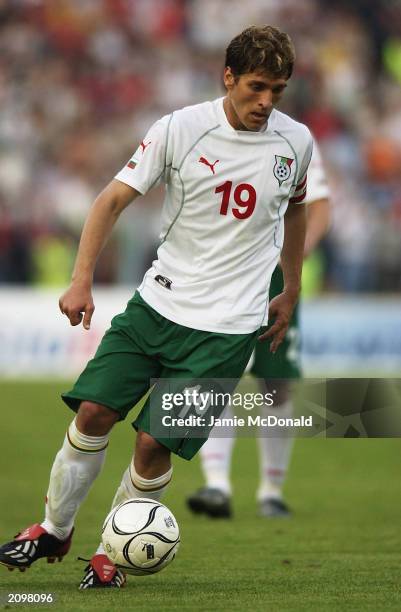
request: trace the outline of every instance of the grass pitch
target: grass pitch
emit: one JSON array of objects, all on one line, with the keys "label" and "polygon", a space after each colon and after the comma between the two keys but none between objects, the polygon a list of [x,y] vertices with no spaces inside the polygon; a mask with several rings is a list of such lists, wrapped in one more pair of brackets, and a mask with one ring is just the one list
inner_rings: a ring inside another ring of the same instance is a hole
[{"label": "grass pitch", "polygon": [[[174,481],[164,500],[180,522],[182,541],[181,548],[175,562],[159,575],[129,578],[126,588],[121,590],[79,592],[77,588],[86,564],[76,560],[77,556],[90,557],[99,540],[100,527],[123,471],[128,464],[133,443],[133,430],[127,421],[116,426],[111,439],[106,465],[79,514],[71,552],[61,564],[49,565],[41,560],[25,573],[11,572],[0,566],[0,609],[37,607],[6,604],[8,593],[54,593],[56,603],[44,605],[51,610],[160,611],[244,611],[400,610],[401,538],[399,511],[401,503],[400,470],[401,440],[397,439],[304,439],[296,441],[286,495],[295,512],[292,519],[270,520],[258,518],[255,497],[258,473],[255,439],[238,439],[234,452],[233,475],[235,517],[230,521],[212,521],[192,516],[185,506],[184,498],[202,483],[198,461],[174,460]],[[72,415],[57,397],[69,386],[61,383],[1,383],[1,488],[0,541],[6,541],[21,528],[41,519],[50,466]]]}]

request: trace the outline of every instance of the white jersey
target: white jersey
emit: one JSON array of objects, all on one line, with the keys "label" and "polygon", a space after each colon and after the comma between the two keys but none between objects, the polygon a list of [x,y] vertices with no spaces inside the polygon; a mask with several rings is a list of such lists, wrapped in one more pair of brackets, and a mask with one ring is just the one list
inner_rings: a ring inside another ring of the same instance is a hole
[{"label": "white jersey", "polygon": [[304,203],[306,191],[306,174],[312,151],[312,139],[308,128],[275,109],[271,112],[266,130],[258,132],[236,130],[228,123],[221,99],[185,108],[164,117],[153,125],[130,161],[115,177],[143,194],[162,180],[167,187],[162,214],[161,244],[157,252],[157,259],[146,273],[139,289],[142,298],[164,317],[181,325],[201,330],[234,334],[253,332],[266,323],[270,278],[279,258],[284,236],[284,216],[289,202]]},{"label": "white jersey", "polygon": [[315,140],[314,140],[312,157],[308,169],[307,191],[305,201],[306,204],[322,199],[328,199],[330,196],[330,192],[329,187],[323,165],[319,148]]}]

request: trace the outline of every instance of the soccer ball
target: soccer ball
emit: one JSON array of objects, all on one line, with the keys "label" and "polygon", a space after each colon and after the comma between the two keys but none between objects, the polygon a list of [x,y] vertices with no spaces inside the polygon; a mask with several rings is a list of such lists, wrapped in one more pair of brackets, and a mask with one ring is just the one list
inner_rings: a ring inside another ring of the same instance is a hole
[{"label": "soccer ball", "polygon": [[174,559],[180,543],[179,528],[176,519],[167,507],[156,501],[146,498],[138,498],[125,501],[114,508],[105,519],[102,532],[102,540],[105,551],[110,560],[119,568],[128,574],[141,575],[156,573],[163,569]]}]

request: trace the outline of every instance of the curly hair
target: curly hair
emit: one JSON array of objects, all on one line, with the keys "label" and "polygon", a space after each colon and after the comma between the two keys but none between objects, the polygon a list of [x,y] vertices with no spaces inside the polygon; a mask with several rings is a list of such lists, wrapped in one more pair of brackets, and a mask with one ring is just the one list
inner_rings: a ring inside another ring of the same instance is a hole
[{"label": "curly hair", "polygon": [[235,77],[251,72],[264,72],[275,78],[290,78],[292,73],[295,60],[295,51],[294,46],[289,35],[270,25],[258,26],[252,25],[232,39],[226,50],[225,66],[230,68]]}]

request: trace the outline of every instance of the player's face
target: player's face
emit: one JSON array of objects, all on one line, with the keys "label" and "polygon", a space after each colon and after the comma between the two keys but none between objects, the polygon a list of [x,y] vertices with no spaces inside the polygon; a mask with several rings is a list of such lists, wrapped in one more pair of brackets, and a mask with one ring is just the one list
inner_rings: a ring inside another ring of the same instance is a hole
[{"label": "player's face", "polygon": [[247,73],[235,78],[229,67],[226,67],[224,73],[224,81],[227,91],[227,95],[224,102],[224,108],[229,122],[234,129],[241,130],[257,131],[261,130],[266,123],[273,108],[280,100],[286,87],[286,78],[271,78],[266,73],[258,72]]}]

